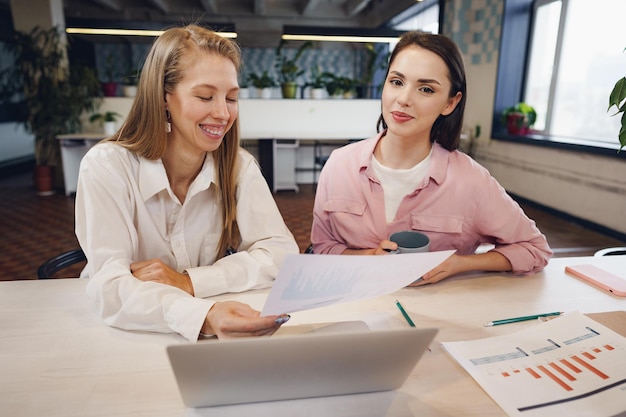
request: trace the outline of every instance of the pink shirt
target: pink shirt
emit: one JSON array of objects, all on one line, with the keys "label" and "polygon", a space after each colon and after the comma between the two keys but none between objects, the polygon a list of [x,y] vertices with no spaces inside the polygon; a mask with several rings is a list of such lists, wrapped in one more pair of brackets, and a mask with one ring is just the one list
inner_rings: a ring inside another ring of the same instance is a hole
[{"label": "pink shirt", "polygon": [[381,135],[376,136],[334,150],[321,172],[316,194],[311,239],[315,254],[341,254],[346,248],[357,249],[374,248],[396,231],[412,229],[429,235],[431,251],[455,249],[461,255],[474,253],[481,243],[495,244],[494,250],[505,256],[511,262],[513,274],[522,274],[540,271],[547,263],[552,253],[543,234],[487,170],[465,154],[458,151],[449,152],[435,142],[429,172],[413,192],[404,197],[392,222],[386,223],[383,190],[371,166],[373,150]]}]

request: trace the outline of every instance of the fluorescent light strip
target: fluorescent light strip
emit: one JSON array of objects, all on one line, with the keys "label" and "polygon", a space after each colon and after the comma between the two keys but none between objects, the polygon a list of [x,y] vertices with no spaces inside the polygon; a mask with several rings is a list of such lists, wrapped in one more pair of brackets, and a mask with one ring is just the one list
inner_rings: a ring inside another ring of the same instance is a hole
[{"label": "fluorescent light strip", "polygon": [[[103,35],[132,36],[143,36],[158,37],[165,31],[159,30],[143,30],[121,29],[105,29],[83,28],[66,28],[66,33],[71,34]],[[226,38],[237,38],[237,33],[233,32],[215,32],[219,35]]]},{"label": "fluorescent light strip", "polygon": [[362,36],[316,35],[303,35],[283,34],[281,38],[285,40],[312,41],[320,41],[343,42],[359,42],[366,43],[370,42],[377,43],[393,43],[398,41],[398,37],[390,37]]}]

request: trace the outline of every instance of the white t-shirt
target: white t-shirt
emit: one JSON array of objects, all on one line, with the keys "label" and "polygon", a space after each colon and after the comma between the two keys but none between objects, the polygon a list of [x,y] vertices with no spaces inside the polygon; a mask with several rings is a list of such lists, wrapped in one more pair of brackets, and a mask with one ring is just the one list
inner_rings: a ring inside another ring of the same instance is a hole
[{"label": "white t-shirt", "polygon": [[[161,160],[152,161],[142,158],[110,141],[93,147],[82,160],[76,196],[76,235],[88,261],[86,272],[89,277],[87,292],[106,324],[124,329],[179,333],[189,340],[196,340],[206,315],[213,302],[204,298],[228,292],[238,292],[270,286],[287,254],[298,253],[299,249],[291,233],[286,226],[254,158],[244,150],[240,151],[237,198],[237,220],[242,242],[236,253],[215,262],[217,246],[220,238],[222,217],[214,174],[213,155],[208,154],[201,171],[190,186],[185,201],[181,204],[170,187],[166,172]],[[138,280],[130,272],[130,263],[158,257],[178,272],[187,271],[193,284],[195,297],[173,286]]]},{"label": "white t-shirt", "polygon": [[384,199],[386,220],[388,224],[393,221],[399,206],[404,196],[413,192],[426,174],[430,164],[432,149],[431,147],[431,151],[425,159],[409,169],[394,169],[384,166],[372,155],[372,167],[384,190]]}]

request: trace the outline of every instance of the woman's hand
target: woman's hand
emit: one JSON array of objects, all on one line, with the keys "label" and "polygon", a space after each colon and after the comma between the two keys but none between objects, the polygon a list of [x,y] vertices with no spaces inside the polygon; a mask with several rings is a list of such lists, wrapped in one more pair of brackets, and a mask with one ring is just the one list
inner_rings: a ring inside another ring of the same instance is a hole
[{"label": "woman's hand", "polygon": [[137,278],[143,281],[152,281],[176,287],[188,293],[193,296],[194,292],[193,286],[190,277],[184,273],[179,273],[171,268],[160,259],[152,259],[145,261],[135,262],[130,265],[131,273]]},{"label": "woman's hand", "polygon": [[253,336],[264,336],[273,334],[284,323],[289,319],[290,315],[272,316],[261,317],[259,312],[246,304],[234,301],[227,301],[214,304],[207,314],[201,333],[206,334],[213,334],[220,338],[229,338]]},{"label": "woman's hand", "polygon": [[344,255],[386,255],[393,251],[398,249],[397,243],[387,240],[382,240],[377,248],[369,249],[346,249],[341,253]]},{"label": "woman's hand", "polygon": [[495,251],[490,251],[482,254],[462,255],[453,254],[440,264],[408,286],[412,287],[436,283],[450,276],[464,272],[475,271],[497,271],[501,272],[510,271],[512,267],[509,260],[503,255]]},{"label": "woman's hand", "polygon": [[460,256],[456,254],[453,254],[433,269],[426,273],[419,279],[408,285],[411,287],[435,283],[440,281],[454,274],[462,271]]}]

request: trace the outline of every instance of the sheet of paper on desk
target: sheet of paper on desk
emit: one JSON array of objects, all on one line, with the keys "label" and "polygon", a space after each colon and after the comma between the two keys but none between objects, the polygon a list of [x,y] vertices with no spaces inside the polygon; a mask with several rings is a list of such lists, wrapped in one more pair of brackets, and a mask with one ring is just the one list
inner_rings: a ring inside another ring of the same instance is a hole
[{"label": "sheet of paper on desk", "polygon": [[444,347],[500,406],[510,416],[536,417],[543,416],[616,416],[626,412],[626,338],[584,315],[574,312],[546,322],[532,325],[527,329],[507,335],[471,341],[441,343]]},{"label": "sheet of paper on desk", "polygon": [[371,256],[319,255],[304,254],[287,256],[273,285],[261,314],[268,315],[288,313],[321,307],[342,302],[357,300],[395,292],[411,283],[442,262],[456,251],[446,251],[406,254]]}]

